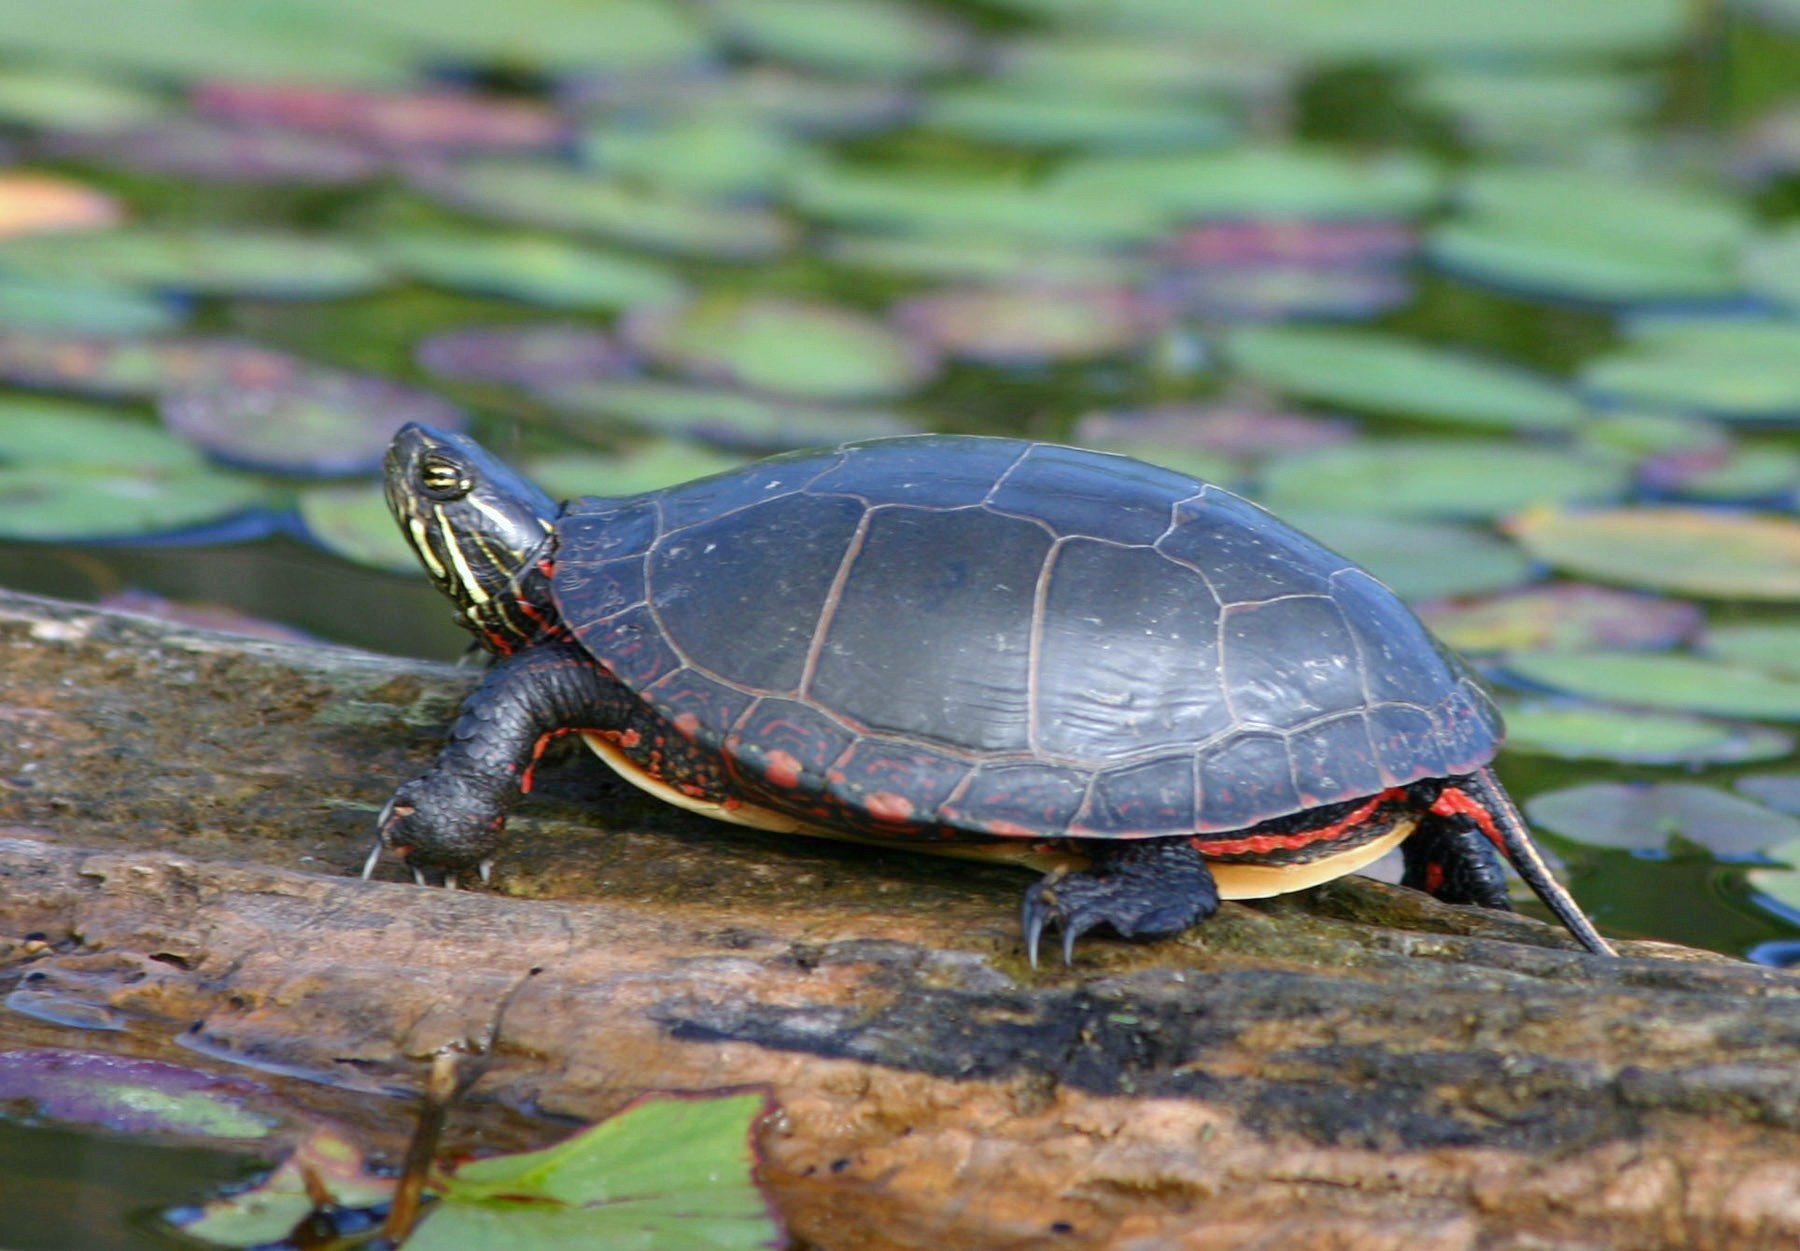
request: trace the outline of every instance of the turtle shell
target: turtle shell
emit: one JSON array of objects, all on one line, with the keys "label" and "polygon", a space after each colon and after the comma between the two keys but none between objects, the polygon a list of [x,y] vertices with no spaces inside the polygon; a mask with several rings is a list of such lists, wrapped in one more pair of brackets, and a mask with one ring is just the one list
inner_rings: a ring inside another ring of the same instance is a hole
[{"label": "turtle shell", "polygon": [[642,496],[571,501],[558,520],[552,591],[565,623],[592,655],[678,732],[720,757],[751,798],[803,813],[857,815],[879,830],[953,838],[1138,838],[1235,831],[1271,819],[1481,767],[1496,753],[1502,725],[1488,695],[1388,588],[1360,568],[1223,488],[1127,458],[1041,443],[961,436],[916,436],[793,454]]}]

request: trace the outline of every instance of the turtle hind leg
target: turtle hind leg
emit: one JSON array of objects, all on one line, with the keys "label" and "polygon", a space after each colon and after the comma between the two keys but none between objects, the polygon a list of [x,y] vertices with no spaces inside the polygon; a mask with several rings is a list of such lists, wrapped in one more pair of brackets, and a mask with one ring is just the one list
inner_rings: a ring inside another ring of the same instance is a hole
[{"label": "turtle hind leg", "polygon": [[1087,931],[1105,923],[1126,938],[1150,939],[1175,935],[1213,914],[1219,904],[1218,892],[1207,863],[1188,838],[1174,837],[1083,844],[1095,863],[1087,870],[1049,875],[1028,889],[1022,905],[1021,919],[1030,963],[1036,968],[1039,937],[1052,922],[1061,928],[1064,963],[1071,963],[1076,940]]}]

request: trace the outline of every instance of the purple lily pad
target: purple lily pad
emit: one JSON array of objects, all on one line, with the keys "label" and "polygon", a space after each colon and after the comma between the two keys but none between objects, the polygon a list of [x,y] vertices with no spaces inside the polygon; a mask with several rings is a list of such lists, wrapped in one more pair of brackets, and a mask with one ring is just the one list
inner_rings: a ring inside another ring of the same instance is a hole
[{"label": "purple lily pad", "polygon": [[1483,653],[1529,650],[1661,649],[1674,646],[1692,637],[1704,624],[1704,613],[1695,603],[1576,582],[1562,582],[1508,591],[1470,601],[1435,601],[1417,606],[1418,613],[1441,638],[1459,651]]},{"label": "purple lily pad", "polygon": [[796,136],[839,137],[896,129],[911,119],[919,105],[917,94],[904,83],[855,81],[816,76],[762,61],[723,72],[698,68],[686,73],[661,72],[639,75],[613,73],[564,81],[559,98],[576,112],[664,114],[686,111],[738,114],[766,122]]},{"label": "purple lily pad", "polygon": [[1346,418],[1316,416],[1237,403],[1182,403],[1174,402],[1130,410],[1098,410],[1080,417],[1074,430],[1075,442],[1098,448],[1153,445],[1196,449],[1228,457],[1247,459],[1344,443],[1355,437],[1355,424]]},{"label": "purple lily pad", "polygon": [[74,1051],[35,1049],[0,1053],[0,1102],[28,1104],[45,1119],[101,1126],[124,1133],[178,1133],[212,1138],[251,1139],[266,1137],[278,1122],[246,1108],[245,1102],[265,1093],[263,1086],[243,1079],[218,1077],[198,1070],[156,1061]]},{"label": "purple lily pad", "polygon": [[313,84],[212,80],[194,86],[190,100],[200,114],[236,123],[314,131],[394,152],[530,151],[552,147],[564,138],[565,125],[554,111],[538,103],[451,91],[382,92]]},{"label": "purple lily pad", "polygon": [[564,387],[618,376],[635,370],[633,356],[611,337],[588,326],[566,323],[530,323],[517,325],[470,327],[443,332],[419,343],[414,356],[421,367],[439,376],[456,380],[496,382],[541,389]]},{"label": "purple lily pad", "polygon": [[1319,268],[1358,267],[1404,261],[1416,253],[1419,246],[1417,230],[1405,222],[1374,219],[1335,221],[1243,218],[1202,223],[1179,233],[1156,250],[1158,259],[1190,265],[1255,265],[1288,264]]},{"label": "purple lily pad", "polygon": [[1783,813],[1800,816],[1800,773],[1773,773],[1751,775],[1739,778],[1735,784],[1737,789],[1766,805]]},{"label": "purple lily pad", "polygon": [[305,367],[302,361],[286,353],[237,340],[205,338],[181,338],[143,341],[21,331],[0,333],[0,381],[23,387],[107,397],[149,397],[175,390],[210,387],[258,389],[287,384]]},{"label": "purple lily pad", "polygon": [[199,119],[182,118],[156,122],[126,131],[56,137],[41,145],[46,156],[120,165],[135,170],[211,182],[261,184],[347,185],[370,180],[383,169],[386,160],[367,147],[338,136],[262,127],[250,128]]},{"label": "purple lily pad", "polygon": [[225,464],[270,472],[314,477],[378,472],[388,444],[401,425],[414,421],[456,431],[467,426],[467,414],[444,398],[385,379],[313,368],[280,384],[258,388],[216,387],[175,391],[162,397],[161,414],[166,426]]},{"label": "purple lily pad", "polygon": [[1326,267],[1286,263],[1186,266],[1161,273],[1152,285],[1153,292],[1190,317],[1239,321],[1274,320],[1364,320],[1401,308],[1414,298],[1414,283],[1394,267]]},{"label": "purple lily pad", "polygon": [[1143,345],[1167,324],[1170,312],[1163,305],[1124,288],[1099,287],[1015,288],[969,287],[924,294],[901,301],[892,312],[897,323],[916,337],[951,356],[1003,365],[1028,364],[1049,360],[1082,359],[1118,355]]}]

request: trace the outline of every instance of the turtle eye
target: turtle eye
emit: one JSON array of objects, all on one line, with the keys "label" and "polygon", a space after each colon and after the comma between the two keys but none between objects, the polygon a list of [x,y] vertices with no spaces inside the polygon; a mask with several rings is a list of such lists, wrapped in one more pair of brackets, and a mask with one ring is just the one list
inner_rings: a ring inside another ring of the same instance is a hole
[{"label": "turtle eye", "polygon": [[451,459],[433,454],[428,454],[422,460],[419,469],[419,483],[425,493],[435,498],[446,500],[461,498],[473,489],[474,483],[465,473],[463,467]]}]

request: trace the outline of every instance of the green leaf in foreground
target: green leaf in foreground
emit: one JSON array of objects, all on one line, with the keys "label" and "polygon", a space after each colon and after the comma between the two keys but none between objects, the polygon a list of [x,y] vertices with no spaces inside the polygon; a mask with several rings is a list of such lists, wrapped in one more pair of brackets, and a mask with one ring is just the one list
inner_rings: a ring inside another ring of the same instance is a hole
[{"label": "green leaf in foreground", "polygon": [[1537,652],[1516,654],[1506,661],[1507,672],[1526,682],[1593,699],[1637,706],[1763,720],[1800,721],[1800,680],[1785,679],[1754,668],[1676,655],[1593,652]]},{"label": "green leaf in foreground", "polygon": [[754,1129],[772,1107],[765,1092],[752,1091],[713,1097],[658,1094],[642,1097],[612,1117],[551,1148],[470,1163],[445,1182],[440,1200],[406,1243],[410,1251],[461,1251],[505,1245],[522,1248],[605,1247],[612,1251],[729,1251],[786,1246],[784,1228],[755,1181]]}]

